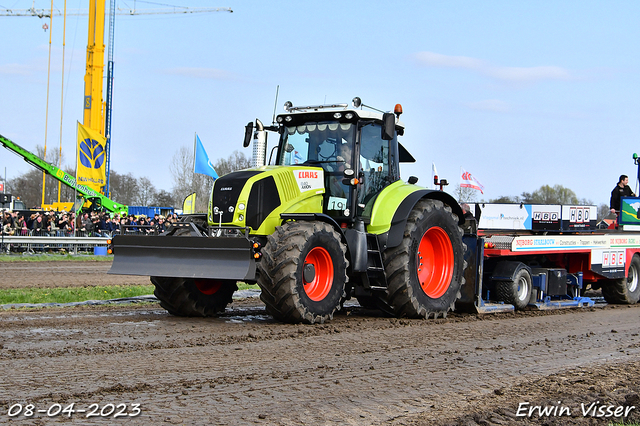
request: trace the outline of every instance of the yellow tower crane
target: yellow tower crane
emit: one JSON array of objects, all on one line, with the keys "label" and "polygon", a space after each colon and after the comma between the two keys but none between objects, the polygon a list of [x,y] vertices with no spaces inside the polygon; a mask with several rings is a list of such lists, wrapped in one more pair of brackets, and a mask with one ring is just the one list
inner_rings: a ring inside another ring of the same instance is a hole
[{"label": "yellow tower crane", "polygon": [[[106,186],[103,191],[108,196],[109,184],[110,158],[110,118],[111,104],[112,62],[114,15],[150,15],[173,14],[189,14],[219,12],[234,12],[229,8],[194,8],[174,6],[169,8],[159,9],[116,9],[114,0],[110,0],[110,9],[109,66],[107,97],[106,103],[103,97],[104,56],[105,46],[104,42],[105,20],[105,0],[90,0],[89,11],[81,9],[66,9],[66,2],[64,12],[53,8],[53,2],[50,10],[35,9],[35,0],[30,9],[0,9],[0,16],[27,16],[52,19],[53,16],[89,16],[86,70],[84,80],[84,102],[83,125],[88,128],[106,137]],[[43,205],[44,203],[44,175],[43,177]]]}]

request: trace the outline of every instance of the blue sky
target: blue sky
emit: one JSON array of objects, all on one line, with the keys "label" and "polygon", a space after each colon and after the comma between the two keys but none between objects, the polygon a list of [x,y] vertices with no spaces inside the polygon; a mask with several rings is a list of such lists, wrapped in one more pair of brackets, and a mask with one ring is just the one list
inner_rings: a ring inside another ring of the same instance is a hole
[{"label": "blue sky", "polygon": [[[355,1],[237,1],[169,0],[165,3],[135,2],[138,9],[176,5],[194,7],[229,7],[235,11],[196,15],[118,16],[116,22],[114,92],[111,167],[117,172],[149,177],[159,189],[171,190],[170,160],[181,145],[192,147],[195,131],[199,135],[211,159],[227,157],[235,150],[241,150],[245,125],[256,118],[271,123],[276,91],[279,85],[278,113],[287,99],[296,104],[348,102],[355,96],[380,109],[391,110],[397,102],[403,105],[406,131],[401,141],[419,162],[401,167],[402,177],[417,176],[425,187],[431,182],[431,164],[435,162],[440,176],[452,183],[446,190],[453,193],[461,167],[475,175],[486,188],[479,200],[534,191],[544,184],[560,184],[597,204],[606,203],[619,175],[628,174],[633,187],[638,173],[631,154],[640,151],[640,47],[640,2],[634,1]],[[0,17],[0,133],[30,150],[44,143],[49,33],[41,29],[46,20],[30,17]],[[61,102],[62,18],[54,18],[53,31],[47,149],[59,149],[62,126],[62,148],[67,164],[75,164],[75,122],[81,120],[88,17],[67,17],[65,57],[65,95]],[[0,174],[13,178],[31,167],[3,148],[0,152]],[[33,0],[0,0],[0,8],[29,9]],[[87,8],[87,1],[66,0],[68,9]],[[50,1],[35,0],[35,8],[49,8]],[[119,8],[133,8],[134,1],[118,1]],[[54,0],[54,7],[63,9],[63,0]],[[61,124],[60,104],[65,105]]]}]

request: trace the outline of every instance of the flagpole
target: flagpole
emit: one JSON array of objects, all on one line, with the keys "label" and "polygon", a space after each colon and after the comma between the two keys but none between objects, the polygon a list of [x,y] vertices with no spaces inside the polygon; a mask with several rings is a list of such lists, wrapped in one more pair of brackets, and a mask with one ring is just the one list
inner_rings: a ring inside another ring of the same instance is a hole
[{"label": "flagpole", "polygon": [[194,132],[194,160],[193,164],[194,174],[195,172],[196,157],[197,141],[197,132]]},{"label": "flagpole", "polygon": [[[76,131],[76,139],[75,137],[76,143],[76,160],[75,171],[74,194],[74,201],[73,206],[75,207],[77,201],[78,167],[79,150],[78,137],[79,127],[80,123],[77,120]],[[77,218],[77,213],[73,212],[76,216],[73,219],[73,224],[72,228],[73,230],[73,237],[76,238]],[[74,254],[76,254],[77,246],[78,245],[74,245],[73,247]],[[84,203],[80,207],[80,212],[82,212],[82,207]],[[72,212],[69,212],[70,216]]]}]

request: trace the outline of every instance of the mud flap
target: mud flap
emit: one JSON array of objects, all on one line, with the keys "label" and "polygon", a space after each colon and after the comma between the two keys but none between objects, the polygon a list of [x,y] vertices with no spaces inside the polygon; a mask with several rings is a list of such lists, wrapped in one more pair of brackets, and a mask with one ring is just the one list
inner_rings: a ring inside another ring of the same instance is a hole
[{"label": "mud flap", "polygon": [[241,280],[250,282],[255,281],[256,264],[252,255],[251,242],[243,238],[210,238],[183,236],[132,236],[118,235],[113,238],[114,260],[108,274],[153,276],[166,277],[221,279]]}]

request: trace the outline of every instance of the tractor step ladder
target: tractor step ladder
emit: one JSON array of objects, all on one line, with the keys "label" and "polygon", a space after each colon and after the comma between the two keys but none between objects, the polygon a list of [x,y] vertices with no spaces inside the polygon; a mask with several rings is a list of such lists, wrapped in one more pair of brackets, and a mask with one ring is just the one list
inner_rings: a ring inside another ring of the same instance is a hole
[{"label": "tractor step ladder", "polygon": [[387,288],[387,284],[384,266],[377,236],[372,234],[367,234],[367,252],[368,256],[367,265],[367,277],[369,282],[369,286],[371,290],[385,291]]}]

